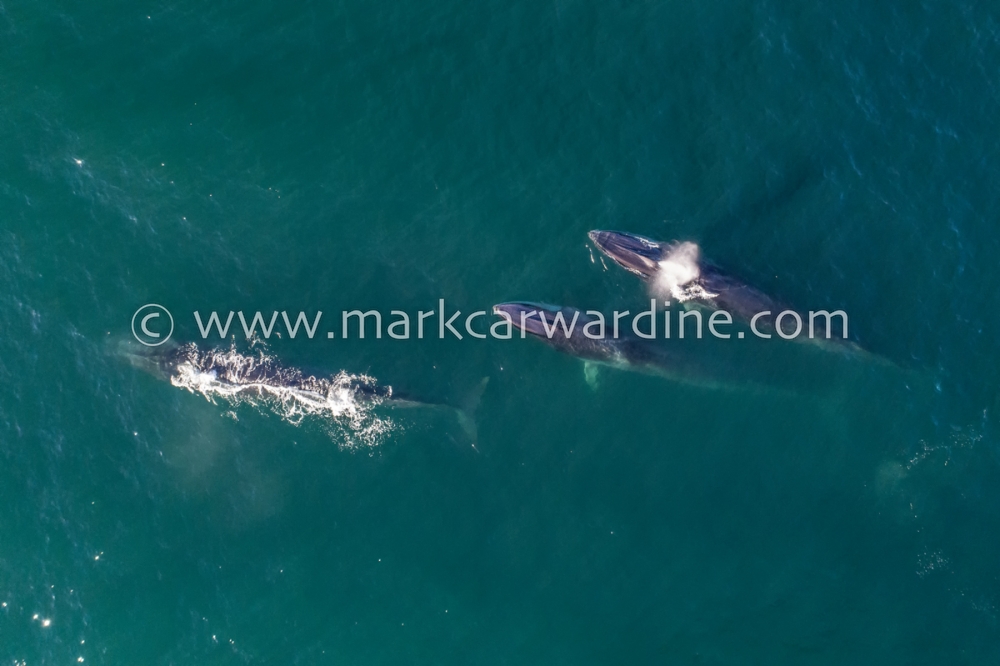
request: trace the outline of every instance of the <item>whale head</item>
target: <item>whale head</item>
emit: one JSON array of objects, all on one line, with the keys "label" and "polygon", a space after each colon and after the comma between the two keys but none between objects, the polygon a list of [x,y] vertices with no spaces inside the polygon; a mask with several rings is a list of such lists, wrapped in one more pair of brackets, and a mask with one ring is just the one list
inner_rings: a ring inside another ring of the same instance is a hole
[{"label": "whale head", "polygon": [[589,237],[599,250],[610,258],[621,267],[647,280],[653,277],[659,269],[659,262],[670,246],[638,235],[614,231],[593,230],[588,233]]},{"label": "whale head", "polygon": [[534,302],[508,302],[494,305],[492,313],[509,319],[514,327],[534,336],[553,342],[563,341],[581,336],[580,329],[593,319],[575,308]]},{"label": "whale head", "polygon": [[171,341],[160,347],[145,347],[134,340],[122,339],[117,341],[112,348],[113,353],[134,367],[150,374],[160,379],[168,379],[173,373],[178,363],[182,358],[185,348]]},{"label": "whale head", "polygon": [[700,246],[692,242],[660,242],[630,233],[607,231],[590,231],[589,236],[600,250],[623,268],[638,275],[649,284],[651,294],[664,298],[675,298],[682,301],[706,295],[698,282],[703,270]]}]

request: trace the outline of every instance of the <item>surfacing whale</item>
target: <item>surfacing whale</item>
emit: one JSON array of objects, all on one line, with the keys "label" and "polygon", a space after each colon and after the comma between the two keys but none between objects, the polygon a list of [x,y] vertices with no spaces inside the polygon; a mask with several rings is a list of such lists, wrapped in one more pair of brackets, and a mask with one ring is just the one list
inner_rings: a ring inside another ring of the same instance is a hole
[{"label": "surfacing whale", "polygon": [[213,402],[218,399],[238,404],[247,402],[270,409],[286,420],[297,424],[310,415],[322,419],[345,420],[351,424],[367,427],[378,420],[371,415],[371,408],[381,405],[392,408],[424,407],[447,410],[453,413],[475,449],[477,436],[474,414],[487,381],[483,380],[462,407],[420,400],[396,390],[392,386],[380,384],[371,376],[351,374],[343,371],[330,375],[308,374],[297,368],[283,365],[274,357],[263,353],[245,354],[232,349],[203,349],[192,343],[167,347],[137,350],[133,344],[122,351],[130,363],[178,387],[200,395]]},{"label": "surfacing whale", "polygon": [[[608,336],[591,337],[586,334],[588,324],[594,324],[592,335],[596,333],[599,318],[572,307],[518,301],[493,305],[493,313],[510,321],[512,326],[553,348],[587,362],[664,377],[673,381],[705,388],[734,390],[750,387],[786,391],[796,391],[808,387],[797,385],[764,355],[747,353],[747,347],[716,340],[658,340],[642,339],[623,332],[618,338]],[[788,345],[770,345],[775,350]],[[585,370],[589,382],[590,373]]]},{"label": "surfacing whale", "polygon": [[596,230],[589,232],[589,237],[599,250],[623,268],[639,276],[648,286],[651,294],[662,299],[672,299],[683,304],[698,305],[717,310],[726,310],[737,320],[748,324],[757,313],[768,312],[772,315],[756,320],[760,331],[774,332],[773,318],[783,311],[792,310],[789,306],[732,276],[703,258],[700,247],[692,242],[660,242],[641,236],[624,232]]}]

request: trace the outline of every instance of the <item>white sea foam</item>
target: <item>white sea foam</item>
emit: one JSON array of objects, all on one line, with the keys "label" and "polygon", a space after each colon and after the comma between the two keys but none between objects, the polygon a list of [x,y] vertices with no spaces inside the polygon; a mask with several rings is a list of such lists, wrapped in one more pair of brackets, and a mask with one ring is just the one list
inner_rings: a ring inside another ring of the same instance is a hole
[{"label": "white sea foam", "polygon": [[700,247],[693,242],[683,242],[675,245],[658,264],[658,270],[651,283],[651,288],[655,295],[662,298],[672,298],[680,302],[696,299],[711,299],[718,295],[706,291],[699,280],[701,274],[700,263]]},{"label": "white sea foam", "polygon": [[951,461],[953,456],[961,449],[973,449],[983,438],[983,434],[971,428],[962,428],[952,432],[946,441],[938,443],[930,443],[925,440],[919,442],[920,448],[909,460],[905,466],[906,470],[911,470],[928,458],[941,453],[944,457],[944,465],[948,465]]},{"label": "white sea foam", "polygon": [[318,423],[334,438],[347,448],[376,447],[394,427],[393,421],[373,414],[373,408],[391,395],[391,388],[378,386],[374,379],[365,375],[354,375],[342,372],[327,378],[305,376],[299,369],[280,366],[267,354],[246,355],[233,350],[200,350],[192,344],[177,351],[178,362],[170,379],[172,385],[201,395],[215,405],[221,400],[229,405],[249,405],[261,411],[274,413],[286,422],[298,426],[309,420]]}]

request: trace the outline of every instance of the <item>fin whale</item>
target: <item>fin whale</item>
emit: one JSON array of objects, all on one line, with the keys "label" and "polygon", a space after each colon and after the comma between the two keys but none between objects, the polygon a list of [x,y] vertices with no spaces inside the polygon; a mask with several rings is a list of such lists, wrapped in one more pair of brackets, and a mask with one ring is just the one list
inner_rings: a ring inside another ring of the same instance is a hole
[{"label": "fin whale", "polygon": [[741,350],[735,345],[715,345],[708,349],[695,342],[679,340],[661,341],[639,338],[626,333],[617,337],[589,337],[582,332],[588,324],[600,321],[596,317],[572,307],[517,301],[494,305],[493,313],[511,321],[513,327],[557,350],[583,360],[588,383],[593,385],[595,378],[589,364],[597,364],[664,377],[676,382],[712,389],[738,389],[754,386],[767,389],[792,390],[785,380],[776,374],[766,358],[753,355],[732,356]]},{"label": "fin whale", "polygon": [[703,258],[700,247],[692,242],[660,242],[641,236],[624,232],[593,230],[587,235],[600,251],[626,270],[640,277],[649,287],[651,293],[659,298],[675,300],[685,305],[697,305],[716,310],[727,310],[736,319],[748,324],[755,315],[762,312],[772,312],[772,317],[761,317],[757,324],[760,331],[773,332],[773,319],[780,312],[793,309],[778,300],[730,275]]},{"label": "fin whale", "polygon": [[489,378],[485,378],[459,407],[420,399],[378,382],[370,376],[349,374],[342,371],[334,375],[308,374],[297,368],[281,364],[276,358],[262,354],[248,355],[232,350],[199,348],[194,342],[160,348],[136,350],[133,345],[123,348],[122,353],[131,364],[177,386],[202,395],[211,400],[216,396],[237,400],[248,398],[261,398],[287,404],[293,403],[295,413],[310,412],[337,415],[354,413],[360,405],[383,406],[391,408],[424,408],[441,409],[453,412],[460,426],[476,449],[477,437],[475,413]]},{"label": "fin whale", "polygon": [[[769,335],[776,332],[775,320],[781,312],[795,312],[803,323],[809,322],[811,318],[789,305],[740,280],[704,258],[698,245],[690,241],[662,242],[627,232],[595,230],[588,234],[595,246],[618,265],[641,278],[647,285],[651,295],[659,298],[676,300],[686,307],[695,306],[710,310],[725,310],[738,322],[744,325],[753,325],[760,334]],[[856,343],[834,331],[830,324],[831,337],[798,335],[795,340],[814,343],[829,350],[875,357]],[[786,317],[781,323],[782,332],[789,336],[794,335],[796,326],[794,318]],[[832,315],[825,313],[827,318],[822,321],[828,324]]]}]

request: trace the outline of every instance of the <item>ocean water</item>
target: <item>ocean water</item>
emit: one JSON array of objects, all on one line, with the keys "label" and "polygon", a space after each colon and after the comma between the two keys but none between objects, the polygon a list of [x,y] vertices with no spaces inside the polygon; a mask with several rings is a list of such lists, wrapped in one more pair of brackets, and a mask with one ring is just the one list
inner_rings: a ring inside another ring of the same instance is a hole
[{"label": "ocean water", "polygon": [[[987,2],[580,2],[84,3],[3,1],[0,13],[0,664],[994,664],[1000,662],[1000,434],[997,429],[1000,310],[1000,133],[1000,15]],[[139,369],[120,352],[137,307],[158,302],[174,313],[177,342],[199,340],[192,311],[309,311],[434,309],[441,298],[464,313],[514,299],[634,311],[648,301],[638,280],[597,256],[585,234],[596,227],[697,242],[713,261],[803,308],[845,308],[853,335],[882,362],[799,353],[763,365],[785,391],[740,384],[723,391],[607,368],[588,381],[582,362],[533,340],[271,339],[249,351],[319,375],[363,375],[428,402],[462,406],[488,376],[475,416],[475,440],[447,408],[371,409],[356,420],[320,408],[302,418],[284,401],[211,399]]]}]

